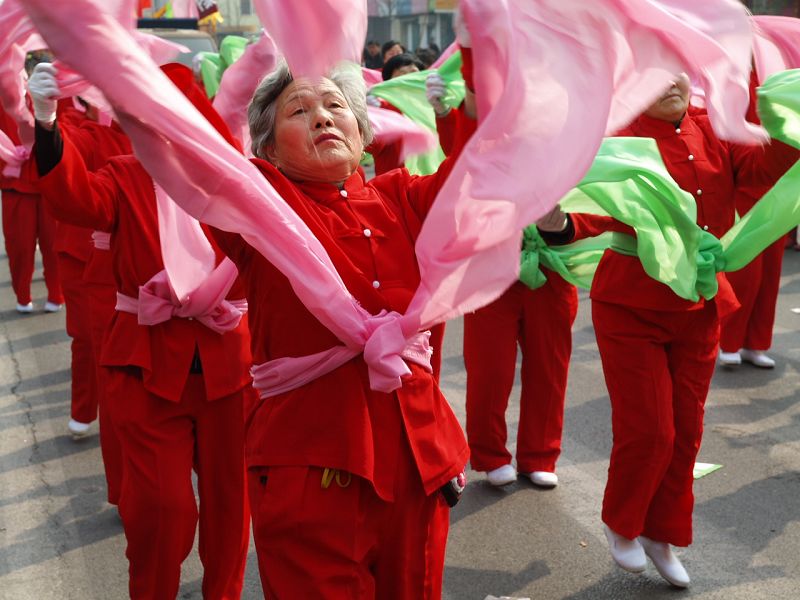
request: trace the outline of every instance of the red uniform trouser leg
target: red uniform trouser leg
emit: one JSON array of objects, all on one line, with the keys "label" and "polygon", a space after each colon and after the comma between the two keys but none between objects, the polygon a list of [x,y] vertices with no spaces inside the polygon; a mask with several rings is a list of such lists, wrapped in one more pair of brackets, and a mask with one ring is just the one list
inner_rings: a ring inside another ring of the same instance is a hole
[{"label": "red uniform trouser leg", "polygon": [[118,505],[122,483],[123,467],[122,451],[109,405],[114,399],[108,392],[108,369],[99,366],[102,339],[114,313],[116,298],[116,287],[96,284],[86,284],[90,311],[90,330],[92,341],[92,348],[95,360],[100,443],[107,485],[108,503]]},{"label": "red uniform trouser leg", "polygon": [[719,334],[719,327],[714,304],[709,302],[701,310],[673,312],[645,310],[592,301],[593,321],[612,407],[613,444],[602,513],[603,521],[614,531],[631,539],[643,534],[656,540],[680,546],[690,545],[692,537],[692,471],[701,440],[704,405],[714,368]]},{"label": "red uniform trouser leg", "polygon": [[64,253],[59,253],[58,260],[59,274],[66,307],[66,333],[72,338],[71,347],[71,415],[74,420],[83,423],[92,423],[97,417],[98,404],[97,395],[96,366],[91,337],[89,294],[82,277],[86,263]]},{"label": "red uniform trouser leg", "polygon": [[54,246],[57,226],[56,220],[45,209],[41,197],[37,195],[38,234],[38,243],[43,265],[43,276],[47,290],[47,300],[56,304],[62,304],[64,301],[58,269],[58,256]]},{"label": "red uniform trouser leg", "polygon": [[782,239],[771,245],[748,265],[739,271],[728,273],[727,277],[736,294],[737,298],[741,304],[741,308],[722,320],[720,344],[722,350],[726,352],[735,352],[743,348],[754,350],[768,350],[771,346],[777,299],[780,285],[780,279],[784,248]]},{"label": "red uniform trouser leg", "polygon": [[473,469],[488,472],[512,461],[506,448],[507,432],[505,414],[514,380],[518,340],[523,354],[521,374],[522,384],[520,416],[517,440],[518,471],[527,472],[539,470],[554,471],[556,461],[560,453],[566,385],[571,345],[571,327],[577,312],[577,291],[557,275],[549,273],[548,282],[538,290],[531,290],[521,283],[516,283],[492,304],[464,317],[464,357],[467,374],[467,430]]},{"label": "red uniform trouser leg", "polygon": [[513,385],[516,368],[517,341],[521,325],[525,292],[523,284],[515,283],[494,302],[474,312],[464,315],[463,352],[467,378],[466,403],[466,427],[472,468],[478,471],[490,471],[511,463],[511,455],[506,448],[507,432],[505,414]]},{"label": "red uniform trouser leg", "polygon": [[12,284],[18,303],[24,305],[31,302],[31,284],[34,268],[37,231],[39,196],[17,192],[13,190],[5,189],[2,193],[2,222],[6,253],[8,257],[9,267]]},{"label": "red uniform trouser leg", "polygon": [[518,471],[524,473],[539,471],[555,472],[556,462],[560,454],[568,371],[572,347],[572,325],[576,317],[578,305],[577,290],[555,273],[547,272],[548,282],[536,290],[526,289],[523,305],[523,322],[519,341],[522,354],[520,413],[516,454]]},{"label": "red uniform trouser leg", "polygon": [[239,599],[247,544],[246,534],[248,518],[244,485],[242,392],[210,402],[206,400],[202,375],[190,375],[180,402],[171,402],[149,393],[144,387],[137,368],[109,368],[109,393],[118,400],[113,406],[113,415],[123,448],[125,474],[119,508],[128,544],[126,554],[129,560],[130,596],[134,599],[175,599],[179,588],[181,564],[191,551],[198,516],[191,476],[193,466],[197,464],[200,501],[201,560],[208,569],[204,575],[204,598]]},{"label": "red uniform trouser leg", "polygon": [[442,349],[445,331],[445,323],[441,323],[431,328],[430,346],[433,350],[433,353],[431,357],[431,364],[433,376],[438,385],[440,380],[442,357]]},{"label": "red uniform trouser leg", "polygon": [[264,595],[268,598],[283,598],[422,600],[440,598],[449,510],[439,492],[426,496],[407,443],[397,465],[393,503],[380,499],[369,482],[345,472],[334,472],[327,488],[323,486],[324,469],[313,467],[274,467],[249,470],[249,482],[254,534]]}]

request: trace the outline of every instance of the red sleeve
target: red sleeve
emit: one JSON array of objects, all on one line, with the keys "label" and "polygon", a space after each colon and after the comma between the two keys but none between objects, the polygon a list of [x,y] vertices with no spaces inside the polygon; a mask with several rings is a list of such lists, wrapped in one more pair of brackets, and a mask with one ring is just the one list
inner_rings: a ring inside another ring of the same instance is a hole
[{"label": "red sleeve", "polygon": [[735,144],[728,145],[731,164],[735,180],[736,192],[756,198],[763,196],[800,157],[800,150],[796,149],[776,140],[772,140],[769,144],[762,146],[747,146]]},{"label": "red sleeve", "polygon": [[58,221],[81,227],[85,227],[109,232],[115,228],[118,212],[119,200],[126,177],[123,169],[112,163],[95,173],[89,172],[80,154],[70,140],[68,131],[63,137],[63,155],[57,166],[39,180],[40,191],[48,209]]},{"label": "red sleeve", "polygon": [[453,149],[456,144],[459,132],[464,127],[469,127],[468,123],[463,122],[469,118],[463,113],[461,106],[450,110],[445,116],[436,118],[436,126],[440,144],[445,155],[448,156],[452,153]]},{"label": "red sleeve", "polygon": [[591,237],[595,237],[607,231],[614,231],[631,235],[635,237],[635,231],[629,226],[622,223],[611,217],[580,213],[570,213],[568,216],[573,225],[574,231],[573,241]]}]

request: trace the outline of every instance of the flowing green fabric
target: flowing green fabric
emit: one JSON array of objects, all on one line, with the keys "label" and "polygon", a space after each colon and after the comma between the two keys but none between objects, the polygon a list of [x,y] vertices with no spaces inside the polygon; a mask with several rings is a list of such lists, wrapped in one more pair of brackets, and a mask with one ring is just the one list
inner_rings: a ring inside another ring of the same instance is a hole
[{"label": "flowing green fabric", "polygon": [[[701,229],[696,223],[696,204],[691,196],[679,189],[666,170],[654,140],[647,138],[610,138],[605,140],[587,176],[561,203],[563,210],[611,216],[636,230],[636,239],[618,233],[606,239],[607,245],[623,253],[638,255],[648,275],[667,285],[680,297],[694,301],[713,298],[718,290],[717,272],[739,270],[793,227],[800,224],[800,163],[795,164],[757,204],[720,239]],[[759,111],[763,124],[771,137],[800,149],[800,69],[774,74],[758,89]],[[600,237],[591,253],[576,254],[575,244],[544,249],[541,239],[536,240],[530,232],[532,225],[525,233],[525,242],[521,259],[521,280],[533,288],[542,285],[545,277],[538,271],[538,263],[549,267],[545,260],[557,265],[554,270],[571,282],[582,287],[591,282],[592,265],[587,262],[603,255]]]},{"label": "flowing green fabric", "polygon": [[[397,108],[406,116],[435,133],[436,129],[435,114],[427,100],[425,82],[432,70],[426,70],[408,74],[377,84],[370,89],[370,94],[385,100]],[[465,94],[465,85],[460,72],[461,64],[461,54],[457,51],[439,67],[438,72],[445,82],[447,92],[442,102],[449,106],[457,106],[463,101]],[[413,174],[430,174],[435,172],[445,157],[442,148],[438,147],[434,151],[406,158],[405,167]]]},{"label": "flowing green fabric", "polygon": [[205,89],[209,98],[213,98],[217,93],[224,71],[240,58],[244,52],[249,42],[246,38],[240,36],[228,35],[221,41],[219,53],[205,52],[200,53],[201,57],[201,73]]}]

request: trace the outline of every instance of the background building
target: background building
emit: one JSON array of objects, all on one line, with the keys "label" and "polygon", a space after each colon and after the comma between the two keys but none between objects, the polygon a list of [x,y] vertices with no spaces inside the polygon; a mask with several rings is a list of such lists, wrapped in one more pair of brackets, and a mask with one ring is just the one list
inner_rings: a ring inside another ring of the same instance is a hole
[{"label": "background building", "polygon": [[367,39],[373,39],[381,43],[393,39],[398,40],[409,52],[421,47],[429,47],[434,42],[442,50],[454,41],[452,26],[453,13],[457,4],[457,0],[368,0],[368,12],[369,18]]},{"label": "background building", "polygon": [[787,16],[800,17],[800,0],[745,0],[744,3],[754,14],[767,14]]}]

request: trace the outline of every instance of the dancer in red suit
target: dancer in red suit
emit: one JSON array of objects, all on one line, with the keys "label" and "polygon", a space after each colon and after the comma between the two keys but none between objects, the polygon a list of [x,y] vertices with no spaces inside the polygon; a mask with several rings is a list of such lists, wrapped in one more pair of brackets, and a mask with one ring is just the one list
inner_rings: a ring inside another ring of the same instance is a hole
[{"label": "dancer in red suit", "polygon": [[[251,392],[249,339],[245,317],[228,333],[218,333],[196,319],[174,317],[150,326],[139,325],[136,314],[120,309],[114,316],[103,343],[101,362],[108,372],[108,393],[114,400],[112,411],[123,452],[125,473],[119,506],[128,545],[126,553],[130,564],[130,594],[132,598],[174,598],[178,592],[181,564],[191,550],[199,516],[190,474],[193,468],[198,473],[200,537],[199,550],[204,567],[203,594],[206,598],[229,599],[240,598],[248,542],[249,520],[244,484],[243,407]],[[39,65],[29,84],[37,121],[35,155],[41,175],[40,186],[46,202],[61,221],[110,232],[113,269],[119,295],[140,303],[139,289],[163,270],[154,183],[134,156],[116,157],[96,173],[90,172],[68,135],[57,128],[49,99],[59,94],[52,65]],[[164,70],[229,141],[230,134],[194,83],[190,69],[170,64]],[[227,298],[240,299],[243,291],[236,283]],[[224,256],[214,245],[218,263]]]},{"label": "dancer in red suit", "polygon": [[[676,296],[669,287],[647,276],[638,258],[609,249],[600,262],[591,288],[592,316],[612,408],[613,443],[602,515],[612,555],[620,566],[635,573],[644,570],[647,554],[663,577],[676,586],[688,586],[689,576],[671,549],[671,545],[687,546],[692,542],[693,468],[702,437],[704,405],[714,368],[719,338],[719,315],[735,301],[724,277],[720,276],[720,291],[714,300],[694,303]],[[771,185],[796,160],[797,152],[778,142],[765,146],[739,146],[718,140],[705,113],[688,110],[689,80],[682,74],[658,101],[619,135],[654,138],[670,175],[697,201],[697,225],[719,237],[734,224],[734,195]],[[588,218],[574,214],[568,226],[580,237],[596,234],[603,229],[635,235],[632,229],[612,219]]]}]

